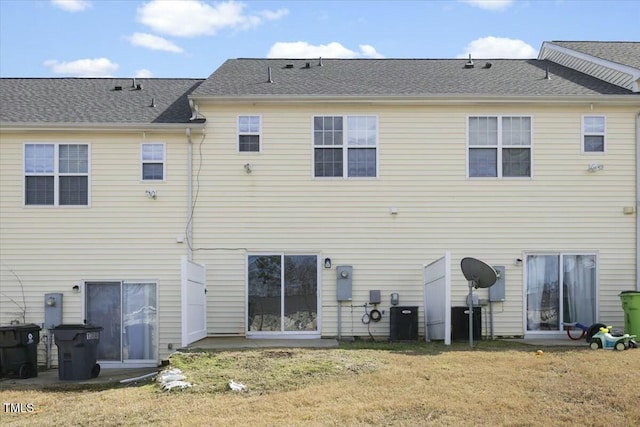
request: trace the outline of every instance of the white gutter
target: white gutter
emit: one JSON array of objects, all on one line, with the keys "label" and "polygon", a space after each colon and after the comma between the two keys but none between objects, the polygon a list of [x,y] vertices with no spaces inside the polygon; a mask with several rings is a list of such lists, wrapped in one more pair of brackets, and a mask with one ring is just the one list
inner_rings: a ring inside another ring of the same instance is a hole
[{"label": "white gutter", "polygon": [[284,95],[251,95],[229,96],[201,96],[192,98],[202,104],[211,102],[219,104],[263,103],[286,104],[316,104],[320,102],[365,104],[372,105],[461,105],[512,104],[573,105],[598,104],[605,103],[610,106],[638,105],[640,101],[640,94],[618,95],[592,95],[544,96],[519,96],[515,95],[501,96],[495,96],[471,94],[439,95],[428,96],[424,95],[406,96],[371,96],[349,95],[303,95],[288,94]]},{"label": "white gutter", "polygon": [[[102,124],[90,123],[64,123],[60,124],[56,123],[0,122],[0,132],[20,132],[39,131],[43,132],[52,131],[60,131],[97,132],[135,132],[142,131],[146,132],[183,133],[185,129],[185,123],[161,123],[157,124],[149,123],[115,123],[111,124],[107,123]],[[189,123],[187,126],[198,129],[204,129],[204,123]]]}]

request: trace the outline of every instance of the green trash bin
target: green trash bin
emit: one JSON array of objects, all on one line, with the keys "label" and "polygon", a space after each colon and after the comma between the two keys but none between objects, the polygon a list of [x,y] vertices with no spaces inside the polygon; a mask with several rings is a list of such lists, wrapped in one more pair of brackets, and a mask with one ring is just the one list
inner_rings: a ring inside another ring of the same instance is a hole
[{"label": "green trash bin", "polygon": [[37,346],[39,342],[39,332],[41,329],[37,324],[20,324],[0,328],[0,376],[16,376],[24,379],[33,377],[37,377],[38,372],[37,367]]},{"label": "green trash bin", "polygon": [[625,332],[631,335],[635,335],[640,338],[640,292],[634,291],[622,291],[619,295],[624,313]]}]

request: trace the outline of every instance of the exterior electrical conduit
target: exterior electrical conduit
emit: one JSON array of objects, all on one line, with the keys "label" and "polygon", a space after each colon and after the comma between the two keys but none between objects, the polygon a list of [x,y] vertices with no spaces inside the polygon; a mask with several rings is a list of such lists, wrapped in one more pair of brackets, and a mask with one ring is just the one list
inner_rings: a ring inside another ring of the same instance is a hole
[{"label": "exterior electrical conduit", "polygon": [[187,176],[188,180],[187,197],[187,225],[186,229],[187,237],[186,235],[187,243],[187,258],[189,261],[193,261],[192,238],[192,225],[193,217],[192,219],[193,202],[192,198],[193,186],[193,178],[192,174],[193,170],[193,147],[191,135],[191,128],[186,128],[186,134],[188,145],[188,172]]}]

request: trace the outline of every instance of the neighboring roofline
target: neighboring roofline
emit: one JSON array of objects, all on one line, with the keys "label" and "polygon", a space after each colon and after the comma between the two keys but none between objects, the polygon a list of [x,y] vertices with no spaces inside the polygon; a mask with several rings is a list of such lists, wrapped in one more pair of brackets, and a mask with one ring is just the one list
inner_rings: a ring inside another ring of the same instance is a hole
[{"label": "neighboring roofline", "polygon": [[187,128],[204,130],[206,124],[202,121],[195,121],[191,123],[160,123],[156,124],[150,123],[49,123],[13,122],[0,122],[0,133],[9,132],[40,131],[58,131],[81,132],[128,132],[137,131],[154,132],[177,133],[183,133]]},{"label": "neighboring roofline", "polygon": [[609,105],[640,105],[640,94],[631,93],[627,95],[580,95],[550,96],[535,96],[503,95],[499,96],[463,95],[440,95],[426,96],[422,95],[384,96],[365,96],[359,95],[337,96],[315,95],[249,95],[227,96],[191,96],[190,98],[201,105],[208,103],[227,104],[247,103],[310,104],[321,102],[328,103],[364,103],[374,105],[378,104],[437,105],[460,105],[514,103],[537,104],[588,104],[605,103]]},{"label": "neighboring roofline", "polygon": [[547,59],[542,57],[545,48],[558,51],[558,52],[570,55],[580,59],[585,60],[604,67],[613,69],[623,73],[631,75],[631,76],[634,81],[634,92],[638,92],[638,80],[640,80],[640,69],[629,66],[588,54],[582,52],[577,50],[561,46],[554,43],[545,41],[542,45],[537,59],[542,60]]}]

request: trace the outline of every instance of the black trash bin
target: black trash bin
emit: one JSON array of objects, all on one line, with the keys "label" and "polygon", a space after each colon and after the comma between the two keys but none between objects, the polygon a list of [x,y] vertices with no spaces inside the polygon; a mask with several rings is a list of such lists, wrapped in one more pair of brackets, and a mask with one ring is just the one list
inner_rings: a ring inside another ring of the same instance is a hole
[{"label": "black trash bin", "polygon": [[37,377],[38,372],[37,367],[37,346],[39,342],[39,332],[41,329],[38,325],[32,324],[25,324],[23,325],[14,325],[0,328],[0,376],[8,376],[12,375],[24,379],[33,377]]},{"label": "black trash bin", "polygon": [[97,357],[97,348],[100,337],[100,333],[103,329],[102,327],[82,324],[69,324],[56,326],[53,330],[55,343],[58,348],[58,376],[60,380],[83,380],[97,377],[100,372],[100,365],[96,363]]}]

